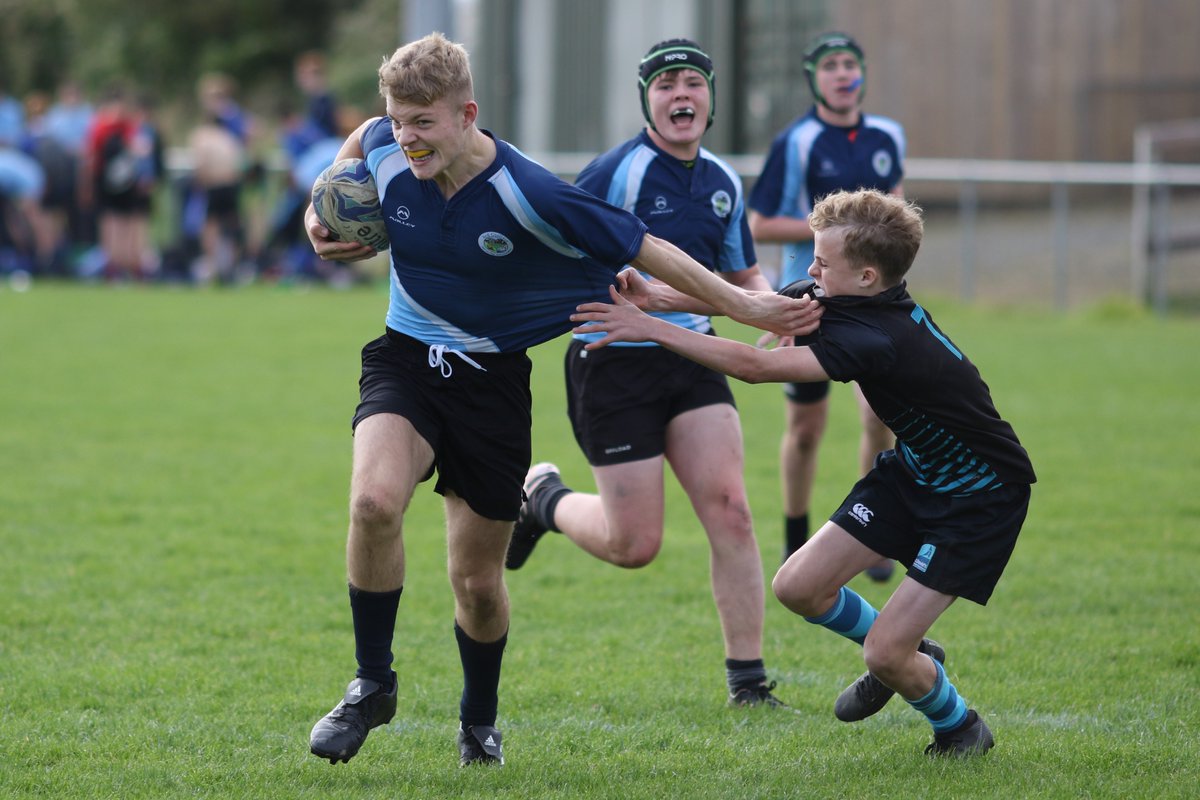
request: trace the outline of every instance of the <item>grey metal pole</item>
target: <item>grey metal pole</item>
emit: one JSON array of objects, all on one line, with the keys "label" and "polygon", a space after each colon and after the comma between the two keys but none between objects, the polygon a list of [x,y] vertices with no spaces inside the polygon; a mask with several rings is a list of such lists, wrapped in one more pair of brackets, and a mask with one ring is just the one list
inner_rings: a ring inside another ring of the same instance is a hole
[{"label": "grey metal pole", "polygon": [[1063,311],[1068,305],[1067,290],[1070,249],[1069,244],[1069,208],[1068,185],[1064,182],[1056,182],[1052,190],[1052,201],[1055,232],[1054,285],[1055,307]]},{"label": "grey metal pole", "polygon": [[976,221],[978,213],[978,187],[974,181],[964,180],[960,187],[960,224],[962,240],[962,279],[961,294],[964,301],[973,301],[975,293],[976,271]]}]

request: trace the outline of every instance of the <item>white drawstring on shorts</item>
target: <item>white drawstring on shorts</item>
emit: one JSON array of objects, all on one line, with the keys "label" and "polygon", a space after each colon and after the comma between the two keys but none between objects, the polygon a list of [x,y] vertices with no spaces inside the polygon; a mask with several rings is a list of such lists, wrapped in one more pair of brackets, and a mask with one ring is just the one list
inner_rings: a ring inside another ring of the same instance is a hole
[{"label": "white drawstring on shorts", "polygon": [[452,366],[446,358],[446,353],[453,353],[475,368],[487,372],[485,368],[461,351],[450,349],[445,344],[438,344],[429,346],[428,363],[430,367],[439,369],[443,378],[449,378],[453,372]]}]

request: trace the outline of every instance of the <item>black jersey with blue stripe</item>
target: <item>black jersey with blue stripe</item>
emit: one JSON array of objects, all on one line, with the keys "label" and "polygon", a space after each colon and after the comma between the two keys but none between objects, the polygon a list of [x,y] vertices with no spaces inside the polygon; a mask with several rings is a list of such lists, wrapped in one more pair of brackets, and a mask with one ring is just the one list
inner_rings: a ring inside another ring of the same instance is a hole
[{"label": "black jersey with blue stripe", "polygon": [[380,117],[362,130],[362,149],[381,196],[391,247],[391,284],[387,326],[427,344],[468,352],[516,352],[553,338],[573,328],[569,317],[580,303],[609,300],[608,287],[615,283],[615,274],[639,252],[647,227],[636,217],[560,179],[495,136],[496,157],[493,163],[447,200],[432,180],[415,179],[392,133],[389,119]]},{"label": "black jersey with blue stripe", "polygon": [[1036,480],[1032,463],[1009,423],[1000,417],[980,373],[960,349],[938,329],[930,315],[908,294],[905,282],[871,297],[841,296],[821,299],[825,310],[818,333],[807,343],[830,378],[842,382],[857,381],[872,409],[896,435],[898,456],[915,481],[933,492],[961,495],[986,491],[1004,484],[1030,484]]},{"label": "black jersey with blue stripe", "polygon": [[[645,222],[651,234],[672,243],[712,271],[723,273],[747,270],[758,265],[748,224],[741,180],[736,171],[720,158],[702,147],[691,165],[686,164],[659,148],[644,129],[638,135],[596,158],[582,170],[576,180],[576,185],[637,216]],[[712,327],[708,316],[679,312],[652,312],[656,316],[688,329],[707,333]],[[649,342],[618,342],[609,346],[647,347],[659,345]],[[576,338],[585,341],[597,341],[603,334],[576,334]]]}]

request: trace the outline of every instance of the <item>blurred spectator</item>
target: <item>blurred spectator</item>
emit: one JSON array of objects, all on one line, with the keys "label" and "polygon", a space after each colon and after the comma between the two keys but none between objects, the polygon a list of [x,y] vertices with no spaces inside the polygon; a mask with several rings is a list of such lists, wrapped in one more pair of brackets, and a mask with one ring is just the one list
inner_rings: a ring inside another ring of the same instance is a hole
[{"label": "blurred spectator", "polygon": [[80,250],[94,245],[97,239],[96,220],[80,203],[80,187],[87,136],[95,112],[76,82],[69,80],[59,86],[56,99],[44,116],[42,126],[45,134],[60,145],[67,154],[72,165],[71,190],[71,201],[67,209],[66,236],[72,250]]},{"label": "blurred spectator", "polygon": [[34,271],[36,262],[36,242],[35,233],[45,181],[44,171],[35,159],[20,148],[23,114],[18,103],[15,110],[8,104],[0,112],[4,117],[0,122],[0,273],[7,276],[28,275]]},{"label": "blurred spectator", "polygon": [[165,150],[162,135],[155,117],[156,101],[152,96],[145,94],[139,96],[132,109],[132,137],[130,149],[135,159],[135,180],[132,212],[135,218],[135,232],[140,253],[141,273],[144,278],[158,274],[161,259],[150,234],[155,194],[165,175]]},{"label": "blurred spectator", "polygon": [[313,50],[302,54],[296,60],[293,73],[296,86],[304,97],[305,113],[296,126],[285,135],[283,145],[293,160],[318,141],[338,135],[337,103],[328,86],[325,57],[320,53]]},{"label": "blurred spectator", "polygon": [[[284,177],[283,193],[271,218],[259,265],[266,276],[286,280],[316,278],[324,269],[324,264],[313,251],[304,228],[304,214],[312,188],[312,183],[333,158],[346,136],[337,126],[337,106],[325,76],[325,57],[311,50],[296,57],[293,75],[305,112],[296,114],[294,105],[288,101],[281,116],[280,147],[289,167]],[[309,177],[313,162],[319,164]]]},{"label": "blurred spectator", "polygon": [[6,142],[13,146],[20,144],[24,133],[24,113],[21,103],[15,98],[10,95],[7,87],[3,82],[3,75],[0,73],[0,142]]},{"label": "blurred spectator", "polygon": [[320,53],[311,51],[302,54],[295,60],[294,79],[304,101],[304,114],[285,119],[280,142],[289,164],[283,195],[275,212],[264,252],[264,272],[280,279],[315,279],[328,280],[351,275],[347,264],[323,261],[314,253],[304,228],[304,214],[310,199],[312,184],[320,173],[333,162],[342,142],[367,118],[358,108],[339,106],[328,88],[324,58]]},{"label": "blurred spectator", "polygon": [[81,156],[85,147],[87,130],[90,126],[94,111],[90,103],[86,101],[77,83],[67,80],[59,87],[56,100],[46,112],[44,122],[46,133],[55,139],[69,152],[77,156]]},{"label": "blurred spectator", "polygon": [[234,98],[235,85],[229,77],[214,73],[202,76],[197,87],[203,116],[202,122],[190,133],[189,146],[192,163],[192,182],[184,208],[184,232],[198,244],[199,253],[192,266],[193,280],[203,284],[218,281],[228,283],[253,277],[253,268],[245,276],[245,230],[241,210],[241,191],[246,174],[248,141],[251,131],[251,123]]},{"label": "blurred spectator", "polygon": [[103,103],[95,116],[89,133],[85,159],[90,180],[85,183],[85,195],[90,189],[90,201],[98,216],[104,276],[109,280],[149,278],[156,266],[148,257],[150,200],[162,160],[159,137],[144,108],[132,102],[124,87],[114,87],[107,92]]},{"label": "blurred spectator", "polygon": [[71,211],[75,204],[77,162],[58,139],[50,134],[46,124],[46,119],[50,105],[50,97],[44,93],[34,92],[25,99],[26,125],[24,150],[38,162],[44,172],[45,185],[40,202],[40,212],[33,221],[36,249],[36,272],[61,276],[68,274],[68,223]]}]

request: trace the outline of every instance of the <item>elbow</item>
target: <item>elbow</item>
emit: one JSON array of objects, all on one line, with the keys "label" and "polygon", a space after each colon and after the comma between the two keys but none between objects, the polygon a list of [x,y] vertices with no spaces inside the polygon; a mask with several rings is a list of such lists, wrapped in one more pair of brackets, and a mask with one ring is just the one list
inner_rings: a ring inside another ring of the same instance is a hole
[{"label": "elbow", "polygon": [[773,381],[772,377],[764,370],[752,365],[741,365],[737,370],[730,372],[730,376],[744,383],[755,385],[765,383],[769,383]]}]

